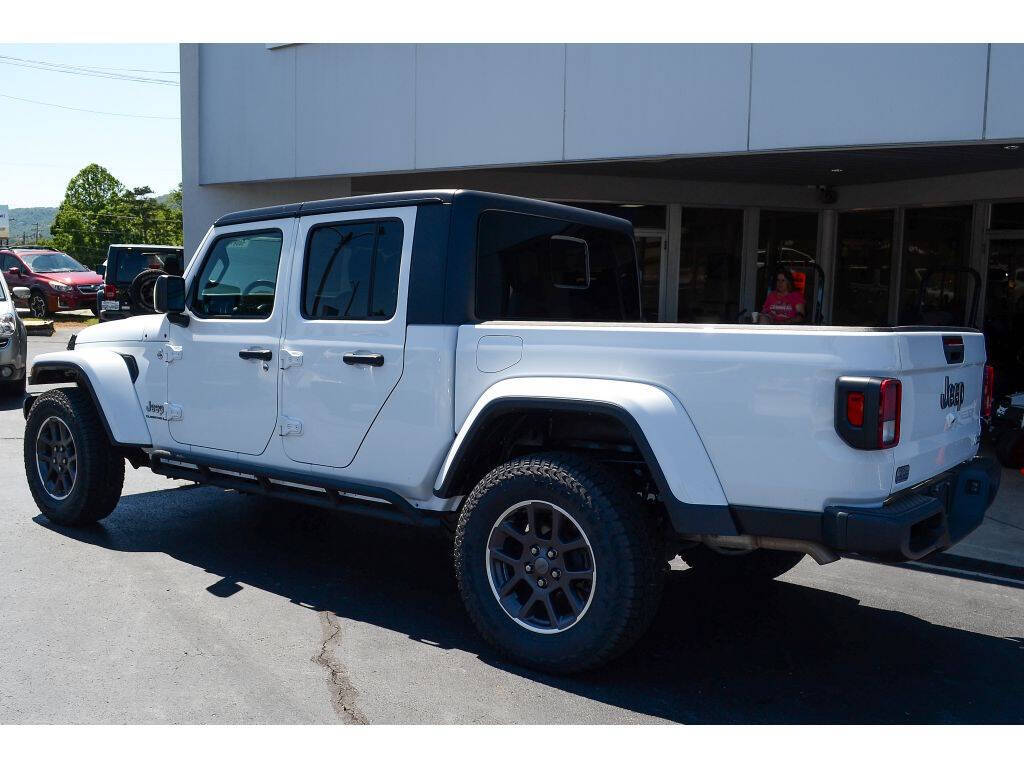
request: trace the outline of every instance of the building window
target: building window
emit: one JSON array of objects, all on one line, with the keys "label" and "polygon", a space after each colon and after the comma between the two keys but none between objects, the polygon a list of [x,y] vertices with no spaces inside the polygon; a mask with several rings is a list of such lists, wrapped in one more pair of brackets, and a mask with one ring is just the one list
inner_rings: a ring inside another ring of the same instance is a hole
[{"label": "building window", "polygon": [[304,270],[302,315],[309,319],[358,320],[388,320],[396,311],[403,232],[403,223],[396,218],[380,221],[335,223],[314,227],[309,236]]},{"label": "building window", "polygon": [[640,319],[636,256],[632,238],[622,233],[550,218],[502,211],[486,211],[480,217],[478,227],[476,290],[476,316],[482,320],[529,320],[636,321]]},{"label": "building window", "polygon": [[833,324],[868,327],[888,325],[888,311],[892,271],[894,211],[840,212],[838,219],[835,290],[833,304]]},{"label": "building window", "polygon": [[899,324],[960,325],[965,322],[967,306],[973,299],[974,278],[966,268],[969,263],[972,207],[967,205],[951,207],[912,209],[905,211]]},{"label": "building window", "polygon": [[1014,202],[1010,203],[996,203],[991,206],[990,230],[1024,230],[1024,202]]},{"label": "building window", "polygon": [[678,301],[678,322],[734,322],[738,316],[743,215],[741,210],[720,209],[682,208],[682,217]]},{"label": "building window", "polygon": [[760,310],[769,292],[775,288],[774,276],[783,268],[793,276],[793,288],[803,294],[806,323],[818,323],[824,286],[823,274],[817,263],[818,213],[799,211],[761,211],[758,234],[756,301],[755,309]]}]

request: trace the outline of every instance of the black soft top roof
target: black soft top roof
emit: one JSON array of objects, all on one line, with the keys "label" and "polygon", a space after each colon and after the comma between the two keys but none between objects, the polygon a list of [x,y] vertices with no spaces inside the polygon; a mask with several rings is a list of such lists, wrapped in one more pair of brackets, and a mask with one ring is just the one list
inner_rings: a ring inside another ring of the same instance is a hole
[{"label": "black soft top roof", "polygon": [[235,212],[223,215],[214,222],[214,226],[220,226],[320,214],[400,206],[448,204],[474,212],[490,209],[507,210],[562,219],[604,228],[620,230],[632,235],[632,226],[627,220],[605,214],[561,204],[521,197],[469,190],[424,190],[355,196],[272,206]]}]

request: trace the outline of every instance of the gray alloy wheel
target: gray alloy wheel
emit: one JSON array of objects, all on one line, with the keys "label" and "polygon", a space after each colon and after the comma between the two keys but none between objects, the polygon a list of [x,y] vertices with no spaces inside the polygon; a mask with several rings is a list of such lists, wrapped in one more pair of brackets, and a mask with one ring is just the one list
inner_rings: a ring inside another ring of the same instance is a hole
[{"label": "gray alloy wheel", "polygon": [[33,292],[29,300],[29,305],[31,316],[37,319],[42,319],[46,317],[48,313],[48,306],[45,298],[40,292]]},{"label": "gray alloy wheel", "polygon": [[43,488],[50,497],[59,501],[67,498],[73,491],[78,472],[78,461],[77,448],[72,434],[67,424],[58,416],[49,416],[39,428],[36,439],[36,466]]},{"label": "gray alloy wheel", "polygon": [[507,615],[520,626],[540,634],[554,634],[571,628],[585,615],[593,598],[597,572],[593,549],[582,528],[566,510],[548,501],[528,500],[511,506],[494,523],[487,543],[486,562],[487,574],[493,595]]}]

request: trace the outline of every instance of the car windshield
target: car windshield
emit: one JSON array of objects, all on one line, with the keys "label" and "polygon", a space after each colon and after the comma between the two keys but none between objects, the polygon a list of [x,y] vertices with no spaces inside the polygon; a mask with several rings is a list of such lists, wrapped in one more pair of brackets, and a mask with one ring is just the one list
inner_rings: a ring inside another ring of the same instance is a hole
[{"label": "car windshield", "polygon": [[20,252],[19,256],[33,272],[42,273],[67,272],[86,272],[90,270],[65,253],[59,252],[42,252],[36,253]]}]

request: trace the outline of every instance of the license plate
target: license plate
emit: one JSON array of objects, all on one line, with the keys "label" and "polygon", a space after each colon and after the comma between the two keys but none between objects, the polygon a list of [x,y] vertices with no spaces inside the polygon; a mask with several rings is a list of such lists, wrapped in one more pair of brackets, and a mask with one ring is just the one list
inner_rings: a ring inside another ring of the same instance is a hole
[{"label": "license plate", "polygon": [[104,310],[115,310],[115,311],[120,309],[120,305],[119,301],[113,300],[102,300],[101,303],[101,309]]}]

